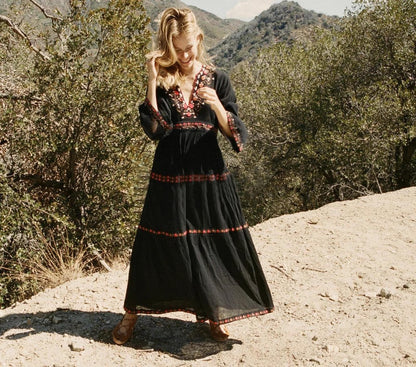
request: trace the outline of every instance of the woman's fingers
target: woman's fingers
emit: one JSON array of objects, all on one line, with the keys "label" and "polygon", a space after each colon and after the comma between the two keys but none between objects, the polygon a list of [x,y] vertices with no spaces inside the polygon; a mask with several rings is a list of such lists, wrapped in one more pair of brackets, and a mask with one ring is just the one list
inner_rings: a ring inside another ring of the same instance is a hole
[{"label": "woman's fingers", "polygon": [[199,94],[199,96],[205,99],[208,99],[214,97],[216,94],[215,90],[211,88],[207,87],[203,87],[199,89],[197,93]]},{"label": "woman's fingers", "polygon": [[159,68],[159,66],[156,60],[156,55],[154,55],[154,56],[148,59],[146,63],[147,65],[149,76],[149,77],[156,78],[158,74]]},{"label": "woman's fingers", "polygon": [[213,104],[217,102],[218,99],[216,91],[214,89],[207,87],[201,87],[197,92],[200,98],[202,98],[205,102],[209,104]]}]

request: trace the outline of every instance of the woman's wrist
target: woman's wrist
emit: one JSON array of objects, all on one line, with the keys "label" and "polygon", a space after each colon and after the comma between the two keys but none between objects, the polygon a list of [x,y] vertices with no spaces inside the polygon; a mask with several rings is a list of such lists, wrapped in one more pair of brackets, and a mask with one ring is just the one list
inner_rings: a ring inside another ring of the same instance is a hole
[{"label": "woman's wrist", "polygon": [[224,107],[220,101],[219,101],[213,105],[211,106],[213,107],[211,107],[216,114],[220,114],[222,115],[226,113],[226,111]]},{"label": "woman's wrist", "polygon": [[148,79],[148,83],[149,87],[151,85],[156,85],[157,81],[157,77],[149,77]]}]

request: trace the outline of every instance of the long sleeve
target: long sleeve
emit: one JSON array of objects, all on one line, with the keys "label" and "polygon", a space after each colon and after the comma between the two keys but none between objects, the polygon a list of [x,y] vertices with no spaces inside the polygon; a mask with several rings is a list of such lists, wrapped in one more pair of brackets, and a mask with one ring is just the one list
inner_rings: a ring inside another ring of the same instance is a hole
[{"label": "long sleeve", "polygon": [[166,136],[172,131],[171,114],[171,109],[162,89],[158,88],[157,93],[158,110],[155,109],[147,98],[145,100],[139,107],[140,122],[146,134],[150,139],[155,140],[159,140]]},{"label": "long sleeve", "polygon": [[232,137],[227,137],[231,144],[233,149],[237,152],[241,152],[247,141],[248,135],[245,125],[238,115],[238,107],[234,90],[231,84],[229,77],[224,72],[218,71],[216,73],[216,88],[217,94],[226,111],[228,124],[232,133]]}]

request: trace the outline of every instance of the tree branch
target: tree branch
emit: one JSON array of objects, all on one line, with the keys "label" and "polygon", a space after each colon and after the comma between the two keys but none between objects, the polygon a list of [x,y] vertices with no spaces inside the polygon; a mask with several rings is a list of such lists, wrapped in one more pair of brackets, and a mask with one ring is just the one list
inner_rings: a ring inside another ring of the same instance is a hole
[{"label": "tree branch", "polygon": [[30,100],[39,102],[43,100],[42,99],[38,97],[25,95],[17,95],[2,93],[0,93],[0,99],[6,99],[18,101],[19,100],[25,100],[30,99]]},{"label": "tree branch", "polygon": [[63,19],[59,17],[55,16],[52,15],[48,13],[46,8],[45,8],[40,4],[37,2],[33,0],[29,0],[30,2],[40,9],[45,16],[46,17],[50,19],[62,21]]},{"label": "tree branch", "polygon": [[18,36],[24,40],[33,51],[44,59],[50,61],[50,57],[42,51],[35,46],[23,30],[22,30],[15,24],[13,22],[10,18],[6,17],[7,16],[0,15],[0,22],[6,23]]},{"label": "tree branch", "polygon": [[26,175],[22,175],[14,176],[13,178],[14,180],[27,181],[31,182],[34,187],[46,187],[58,189],[64,189],[64,185],[62,182],[53,180],[47,180],[43,179],[40,175],[32,174],[24,174]]}]

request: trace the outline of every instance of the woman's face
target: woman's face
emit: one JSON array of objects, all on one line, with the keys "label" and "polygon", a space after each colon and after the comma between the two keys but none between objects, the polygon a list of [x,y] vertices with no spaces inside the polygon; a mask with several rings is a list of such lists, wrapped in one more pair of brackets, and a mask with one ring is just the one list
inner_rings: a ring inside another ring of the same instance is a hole
[{"label": "woman's face", "polygon": [[193,72],[194,67],[197,61],[199,40],[197,36],[183,33],[177,37],[173,38],[173,44],[177,57],[180,68],[183,73]]}]

